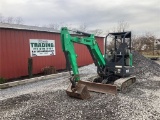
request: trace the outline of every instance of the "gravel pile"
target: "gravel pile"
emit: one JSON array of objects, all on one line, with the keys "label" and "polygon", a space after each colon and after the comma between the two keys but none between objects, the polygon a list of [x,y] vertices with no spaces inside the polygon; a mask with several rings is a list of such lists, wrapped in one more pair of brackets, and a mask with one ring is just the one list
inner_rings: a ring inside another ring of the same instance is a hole
[{"label": "gravel pile", "polygon": [[147,73],[151,75],[159,76],[160,78],[160,65],[157,63],[151,60],[146,58],[137,52],[134,52],[133,55],[133,59],[134,57],[133,62],[134,67],[135,65],[135,69],[134,72],[135,70],[135,75],[138,77],[145,77],[143,76]]},{"label": "gravel pile", "polygon": [[[26,85],[0,90],[0,95],[3,95],[0,100],[0,119],[5,120],[20,120],[24,119],[29,120],[81,120],[138,120],[160,120],[160,65],[152,61],[147,59],[136,52],[133,53],[134,58],[135,74],[137,77],[137,81],[134,86],[131,86],[125,94],[119,93],[116,96],[107,94],[95,93],[91,93],[91,99],[87,100],[72,99],[66,95],[65,90],[69,83],[67,76],[62,77],[52,80],[43,81]],[[79,69],[82,79],[86,79],[96,73],[96,67],[92,64]],[[29,88],[28,92],[25,91]]]}]

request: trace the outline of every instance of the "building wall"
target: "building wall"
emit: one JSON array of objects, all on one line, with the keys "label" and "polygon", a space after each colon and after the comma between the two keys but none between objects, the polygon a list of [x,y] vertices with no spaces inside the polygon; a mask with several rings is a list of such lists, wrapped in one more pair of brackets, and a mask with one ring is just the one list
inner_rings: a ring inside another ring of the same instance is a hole
[{"label": "building wall", "polygon": [[[56,50],[56,55],[52,56],[43,56],[33,57],[33,74],[41,73],[41,69],[47,66],[55,66],[57,70],[60,69],[65,69],[66,62],[65,61],[64,55],[61,49],[60,36],[60,34],[58,33],[41,32],[35,31],[20,30],[10,29],[0,29],[0,77],[3,77],[8,79],[21,77],[22,76],[27,76],[28,74],[28,59],[30,56],[29,39],[46,39],[55,40]],[[89,53],[89,52],[85,46],[79,44],[75,44],[76,54],[77,52],[78,58],[78,66],[82,66],[93,63],[92,59]],[[97,40],[101,50],[103,53],[103,38],[99,37],[98,36]]]}]

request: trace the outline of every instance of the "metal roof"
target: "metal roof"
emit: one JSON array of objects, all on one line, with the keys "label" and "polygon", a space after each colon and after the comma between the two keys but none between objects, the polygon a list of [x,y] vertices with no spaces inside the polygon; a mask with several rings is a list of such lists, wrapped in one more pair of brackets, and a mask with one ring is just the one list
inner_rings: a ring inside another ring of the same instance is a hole
[{"label": "metal roof", "polygon": [[108,33],[114,36],[119,36],[124,37],[125,35],[125,38],[130,38],[131,36],[131,31],[126,31],[128,32],[120,32]]},{"label": "metal roof", "polygon": [[[35,31],[50,32],[56,33],[60,33],[60,31],[58,30],[56,30],[52,28],[44,27],[33,26],[18,24],[14,24],[4,23],[0,23],[0,28],[9,29],[13,29],[24,30]],[[75,33],[73,33],[75,32],[70,31],[70,34],[72,34],[79,35]],[[104,36],[99,36],[95,35],[95,37],[103,37],[104,39]]]},{"label": "metal roof", "polygon": [[49,32],[60,33],[60,31],[58,30],[56,30],[52,28],[43,27],[33,26],[24,25],[18,24],[14,24],[4,23],[0,23],[0,28],[14,29],[25,30],[38,31]]}]

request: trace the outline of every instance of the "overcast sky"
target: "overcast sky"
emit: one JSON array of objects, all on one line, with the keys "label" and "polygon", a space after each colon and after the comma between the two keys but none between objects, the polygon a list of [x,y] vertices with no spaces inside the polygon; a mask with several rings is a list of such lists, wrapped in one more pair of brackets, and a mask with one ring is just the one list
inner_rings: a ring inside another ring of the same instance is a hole
[{"label": "overcast sky", "polygon": [[143,33],[148,32],[152,33],[158,37],[160,37],[160,0],[0,0],[0,14],[4,16],[5,17],[14,16],[12,17],[17,17],[19,16],[23,18],[24,24],[33,25],[46,25],[52,23],[59,23],[63,22],[68,24],[75,25],[86,24],[88,29],[95,29],[97,28],[102,29],[108,31],[112,29],[116,26],[119,21],[124,21],[128,22],[129,26],[128,30],[132,30],[135,34],[145,34]]}]

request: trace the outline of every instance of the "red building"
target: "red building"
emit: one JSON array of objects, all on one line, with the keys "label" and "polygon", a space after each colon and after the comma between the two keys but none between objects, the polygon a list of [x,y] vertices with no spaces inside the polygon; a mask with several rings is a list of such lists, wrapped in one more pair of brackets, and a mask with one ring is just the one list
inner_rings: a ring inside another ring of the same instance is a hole
[{"label": "red building", "polygon": [[[27,76],[28,74],[28,59],[30,56],[30,49],[29,40],[32,39],[38,39],[55,40],[55,48],[56,54],[51,56],[39,56],[33,57],[33,74],[37,74],[42,72],[41,69],[47,66],[54,66],[57,70],[64,69],[65,69],[66,62],[61,48],[60,37],[60,31],[57,31],[50,28],[31,26],[22,25],[8,24],[0,23],[0,77],[1,77],[9,79],[14,78],[18,78],[22,76]],[[89,53],[89,52],[85,46],[79,44],[75,44],[75,49],[78,56],[78,65],[81,66],[87,65],[93,63],[92,59]],[[96,39],[103,54],[103,37],[96,37]]]}]

